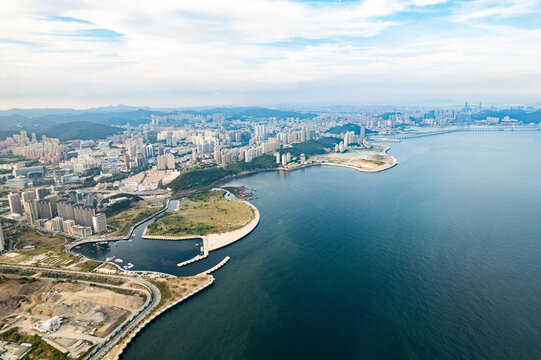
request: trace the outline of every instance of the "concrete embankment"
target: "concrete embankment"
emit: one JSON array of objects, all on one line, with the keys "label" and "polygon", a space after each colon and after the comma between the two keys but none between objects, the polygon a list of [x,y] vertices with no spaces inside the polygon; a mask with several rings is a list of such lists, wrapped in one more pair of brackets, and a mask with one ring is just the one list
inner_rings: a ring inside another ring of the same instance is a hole
[{"label": "concrete embankment", "polygon": [[170,309],[184,301],[189,298],[195,295],[212,285],[214,281],[214,277],[211,277],[209,281],[201,287],[189,293],[180,299],[166,306],[153,315],[152,315],[141,323],[129,336],[119,351],[115,358],[118,360],[131,341],[138,335],[141,330],[152,321]]}]

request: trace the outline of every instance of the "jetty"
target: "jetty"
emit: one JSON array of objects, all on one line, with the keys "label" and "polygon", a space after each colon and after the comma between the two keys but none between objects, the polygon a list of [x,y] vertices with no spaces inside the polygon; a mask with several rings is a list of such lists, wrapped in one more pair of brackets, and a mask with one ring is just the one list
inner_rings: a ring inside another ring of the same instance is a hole
[{"label": "jetty", "polygon": [[208,257],[208,251],[202,255],[198,255],[188,260],[177,264],[177,267],[182,267],[203,259],[207,257]]},{"label": "jetty", "polygon": [[222,261],[213,267],[197,275],[207,275],[212,273],[220,268],[226,264],[230,259],[229,255],[228,257],[227,255]]}]

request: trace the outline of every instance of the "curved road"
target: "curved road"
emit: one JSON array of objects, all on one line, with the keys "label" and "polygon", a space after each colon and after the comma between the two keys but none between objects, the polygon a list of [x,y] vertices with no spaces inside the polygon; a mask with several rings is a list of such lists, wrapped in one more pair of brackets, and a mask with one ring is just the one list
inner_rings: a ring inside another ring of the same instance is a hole
[{"label": "curved road", "polygon": [[110,340],[107,344],[94,354],[85,357],[85,360],[96,360],[102,357],[113,347],[143,319],[151,312],[154,310],[161,300],[161,294],[159,290],[156,286],[149,282],[140,278],[122,276],[101,274],[61,269],[56,269],[18,265],[6,263],[0,263],[0,266],[7,268],[27,270],[44,271],[58,273],[68,274],[87,275],[104,278],[128,280],[147,288],[151,294],[151,298],[147,300],[144,306],[144,310],[134,319],[128,323],[125,327]]}]

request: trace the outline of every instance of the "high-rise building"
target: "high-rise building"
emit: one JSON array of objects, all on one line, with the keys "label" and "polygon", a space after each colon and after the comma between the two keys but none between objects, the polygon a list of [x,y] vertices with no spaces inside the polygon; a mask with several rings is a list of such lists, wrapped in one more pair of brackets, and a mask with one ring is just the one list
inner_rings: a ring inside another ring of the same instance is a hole
[{"label": "high-rise building", "polygon": [[24,208],[27,218],[28,224],[30,225],[34,225],[39,218],[39,214],[37,205],[36,200],[28,200],[30,201],[24,203]]},{"label": "high-rise building", "polygon": [[99,213],[92,217],[93,227],[95,233],[97,234],[101,234],[106,232],[107,230],[106,215],[103,213]]},{"label": "high-rise building", "polygon": [[63,220],[62,224],[63,232],[70,234],[72,233],[72,229],[75,225],[75,221],[71,219],[66,219],[68,220]]},{"label": "high-rise building", "polygon": [[51,208],[53,217],[58,215],[57,206],[57,195],[55,194],[51,194],[47,196],[46,197],[46,198],[50,203]]},{"label": "high-rise building", "polygon": [[144,159],[143,154],[141,152],[137,152],[135,158],[136,167],[138,168],[142,168],[143,167],[145,162]]},{"label": "high-rise building", "polygon": [[95,211],[93,207],[80,204],[76,204],[73,208],[74,208],[75,223],[78,225],[87,226],[92,227],[92,218],[95,214]]},{"label": "high-rise building", "polygon": [[350,131],[347,131],[344,137],[344,143],[345,145],[349,145],[353,143],[354,132]]},{"label": "high-rise building", "polygon": [[39,200],[45,199],[46,196],[50,194],[49,189],[45,187],[38,187],[40,188],[35,188],[36,199]]},{"label": "high-rise building", "polygon": [[63,219],[59,217],[56,217],[51,220],[51,226],[53,230],[58,232],[62,232],[64,231],[63,226]]},{"label": "high-rise building", "polygon": [[36,195],[35,192],[31,191],[26,191],[28,192],[23,192],[21,195],[23,204],[36,199]]},{"label": "high-rise building", "polygon": [[23,215],[23,210],[20,197],[18,193],[9,193],[8,198],[11,214]]},{"label": "high-rise building", "polygon": [[157,169],[159,170],[163,170],[174,169],[175,167],[175,162],[174,155],[170,153],[168,154],[161,155],[157,157]]},{"label": "high-rise building", "polygon": [[127,168],[129,168],[130,158],[128,154],[124,154],[123,158],[124,166]]},{"label": "high-rise building", "polygon": [[50,201],[45,199],[41,199],[43,200],[36,200],[35,202],[37,206],[39,219],[52,219],[52,211]]},{"label": "high-rise building", "polygon": [[58,216],[64,219],[75,219],[74,210],[73,205],[74,207],[74,201],[73,203],[70,199],[62,198],[64,199],[59,199],[57,202],[57,208]]}]

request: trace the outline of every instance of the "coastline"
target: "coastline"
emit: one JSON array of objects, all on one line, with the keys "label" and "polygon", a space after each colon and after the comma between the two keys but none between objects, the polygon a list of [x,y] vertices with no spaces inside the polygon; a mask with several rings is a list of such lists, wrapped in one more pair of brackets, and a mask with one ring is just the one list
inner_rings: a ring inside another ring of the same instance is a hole
[{"label": "coastline", "polygon": [[[191,195],[209,190],[213,188],[218,187],[227,183],[233,180],[246,176],[269,171],[289,171],[306,168],[311,166],[318,165],[330,165],[330,163],[313,163],[305,164],[292,168],[287,168],[281,167],[252,170],[233,175],[229,175],[212,183],[212,184],[195,189],[177,191],[177,192],[172,194],[172,199],[176,199]],[[393,156],[388,154],[388,152],[391,148],[389,146],[385,146],[384,153],[389,156],[393,158],[393,165],[386,168],[374,170],[359,169],[359,168],[347,166],[360,172],[374,173],[384,171],[389,169],[399,164],[398,160]]]},{"label": "coastline", "polygon": [[[237,201],[244,203],[252,208],[254,216],[247,224],[240,228],[229,232],[199,236],[157,236],[147,235],[147,227],[143,230],[142,238],[152,240],[167,240],[176,241],[190,239],[203,239],[203,255],[199,255],[185,262],[186,265],[197,261],[206,258],[210,252],[230,245],[240,240],[252,232],[258,226],[260,219],[260,213],[256,206],[245,200],[239,199],[230,192],[221,188],[219,189],[225,191],[224,197],[230,200]],[[134,338],[152,321],[165,312],[212,285],[215,281],[211,274],[209,281],[202,286],[195,289],[183,297],[163,306],[142,321],[135,323],[130,331],[125,338],[115,345],[113,350],[106,355],[106,358],[115,359],[119,359]],[[317,165],[330,165],[351,168],[358,171],[373,173],[387,170],[399,164],[395,157],[391,156],[393,160],[392,165],[374,170],[361,169],[350,165],[318,162],[307,164],[292,168],[286,168],[264,169],[248,172],[219,180],[217,183],[222,183],[231,181],[232,179],[265,171],[291,171]],[[67,250],[69,253],[74,246],[90,242],[127,240],[132,236],[134,229],[138,226],[151,219],[159,216],[169,208],[170,200],[169,198],[164,208],[154,214],[132,226],[127,236],[115,240],[97,239],[82,241],[77,244],[72,244]],[[146,272],[138,272],[129,270],[125,270],[116,264],[112,263],[122,274],[129,276],[144,276]],[[207,274],[223,266],[230,259],[227,256],[222,262],[207,271],[200,274]],[[171,275],[163,273],[146,271],[148,277],[150,272],[159,277],[175,277]],[[210,188],[196,190],[191,193],[214,189],[214,183]],[[383,152],[388,155],[387,151],[391,148],[387,147]],[[180,266],[184,265],[184,263],[177,265]],[[102,265],[106,263],[111,262],[103,262]]]},{"label": "coastline", "polygon": [[148,235],[146,227],[142,235],[142,239],[153,240],[164,240],[177,241],[195,239],[199,239],[203,240],[203,250],[205,258],[211,250],[213,251],[227,246],[243,238],[253,231],[257,226],[260,220],[260,214],[258,210],[254,205],[247,201],[236,198],[233,194],[226,190],[221,188],[219,189],[225,191],[224,197],[228,198],[229,200],[241,202],[251,207],[253,211],[254,216],[247,224],[240,228],[229,232],[220,233],[216,234],[198,235],[172,236],[158,235]]},{"label": "coastline", "polygon": [[388,151],[392,148],[385,146],[383,153],[393,159],[392,163],[388,166],[376,169],[364,169],[351,165],[336,163],[329,162],[325,161],[320,161],[302,165],[290,168],[286,168],[280,167],[281,168],[272,169],[270,170],[283,171],[291,171],[306,168],[311,166],[324,165],[337,166],[341,167],[350,168],[360,172],[375,173],[385,171],[390,169],[394,167],[400,163],[397,160],[394,156],[388,154]]},{"label": "coastline", "polygon": [[397,160],[394,156],[388,154],[388,152],[391,148],[387,146],[384,147],[383,153],[388,156],[392,158],[393,162],[389,166],[373,170],[365,169],[361,169],[355,166],[343,164],[333,163],[328,162],[322,163],[320,164],[325,165],[327,165],[344,167],[353,169],[360,172],[373,173],[375,173],[385,171],[390,169],[394,167],[400,163]]},{"label": "coastline", "polygon": [[111,238],[94,238],[84,239],[67,244],[65,250],[69,253],[71,253],[72,248],[86,243],[103,242],[125,241],[130,239],[132,235],[135,228],[145,222],[151,220],[151,219],[160,215],[168,209],[170,201],[168,198],[167,201],[163,209],[160,210],[146,218],[134,224],[130,229],[127,235]]},{"label": "coastline", "polygon": [[178,305],[204,290],[214,284],[215,278],[210,274],[208,281],[202,285],[194,289],[183,297],[177,300],[164,304],[154,313],[142,321],[136,324],[135,328],[131,330],[121,342],[115,345],[116,348],[111,351],[102,358],[107,359],[111,359],[118,360],[134,338],[151,322],[172,308]]}]

